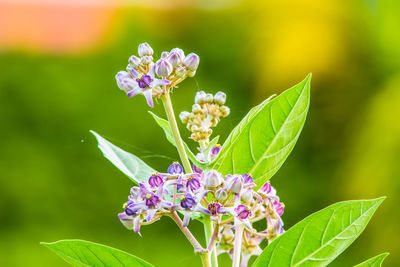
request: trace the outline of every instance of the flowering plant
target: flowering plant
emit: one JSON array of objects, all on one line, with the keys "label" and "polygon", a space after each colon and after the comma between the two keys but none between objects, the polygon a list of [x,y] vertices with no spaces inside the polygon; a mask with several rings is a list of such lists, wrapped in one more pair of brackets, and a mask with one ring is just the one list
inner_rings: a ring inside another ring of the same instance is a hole
[{"label": "flowering plant", "polygon": [[[201,91],[196,93],[191,112],[184,111],[178,116],[190,132],[190,138],[197,143],[199,152],[194,154],[181,138],[171,101],[171,93],[184,79],[194,76],[199,65],[199,57],[193,53],[186,55],[179,47],[161,54],[161,58],[154,63],[153,50],[147,43],[139,44],[138,56],[131,56],[126,71],[120,71],[116,76],[117,85],[129,97],[143,95],[150,107],[154,107],[154,100],[162,102],[166,111],[167,121],[150,112],[157,123],[163,130],[168,141],[176,147],[181,162],[173,162],[165,172],[158,172],[137,157],[115,146],[94,132],[104,156],[129,177],[135,184],[131,189],[126,202],[118,215],[119,220],[128,229],[140,235],[141,227],[157,222],[164,216],[171,218],[193,246],[194,252],[200,256],[203,266],[218,266],[218,254],[228,253],[232,260],[232,267],[247,266],[251,256],[258,256],[253,266],[324,266],[330,263],[352,243],[362,232],[369,220],[384,198],[343,202],[337,203],[311,215],[285,232],[282,217],[285,207],[269,180],[277,172],[295,145],[305,121],[309,105],[311,75],[307,76],[303,81],[278,96],[272,96],[251,110],[233,130],[221,147],[218,143],[219,137],[211,138],[213,130],[221,119],[229,115],[230,110],[226,105],[226,94],[222,92],[212,94]],[[43,243],[72,265],[99,266],[152,266],[151,264],[130,254],[112,248],[82,240],[63,240],[53,243]],[[207,244],[201,244],[189,229],[189,222],[194,219],[203,222]],[[365,263],[382,261],[387,254],[382,254]],[[265,221],[266,228],[260,229],[258,221]],[[268,244],[264,250],[259,246],[265,239]]]}]

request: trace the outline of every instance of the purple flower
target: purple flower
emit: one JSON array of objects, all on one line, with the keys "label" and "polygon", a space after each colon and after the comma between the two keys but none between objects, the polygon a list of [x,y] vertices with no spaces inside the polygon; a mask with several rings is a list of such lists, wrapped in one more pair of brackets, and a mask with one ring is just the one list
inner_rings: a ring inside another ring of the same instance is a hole
[{"label": "purple flower", "polygon": [[182,62],[184,58],[184,54],[183,50],[178,48],[173,48],[169,54],[168,53],[167,60],[173,65],[171,66],[175,67],[179,66]]},{"label": "purple flower", "polygon": [[194,207],[193,206],[197,204],[195,198],[189,193],[187,194],[185,194],[181,200],[180,205],[181,203],[182,208],[186,209],[190,209]]},{"label": "purple flower", "polygon": [[193,192],[197,190],[201,187],[201,180],[200,182],[201,175],[199,174],[193,174],[188,177],[186,183],[186,187],[190,189]]},{"label": "purple flower", "polygon": [[211,149],[210,154],[211,159],[215,158],[219,153],[221,151],[222,147],[222,146],[218,144],[216,145]]},{"label": "purple flower", "polygon": [[282,215],[284,212],[284,204],[281,202],[277,201],[276,200],[273,204],[275,210],[279,216],[283,216]]},{"label": "purple flower", "polygon": [[161,86],[170,84],[169,80],[155,78],[154,69],[155,67],[153,66],[148,73],[144,74],[145,73],[140,73],[133,68],[130,73],[125,72],[121,70],[116,76],[116,80],[118,85],[120,89],[125,91],[128,97],[132,97],[139,94],[143,94],[145,97],[149,106],[153,108],[153,98],[152,100],[153,89]]},{"label": "purple flower", "polygon": [[244,180],[244,184],[246,185],[248,184],[252,184],[253,182],[253,177],[251,175],[247,174],[243,174],[242,176]]},{"label": "purple flower", "polygon": [[177,162],[175,162],[169,166],[168,169],[168,173],[171,175],[179,175],[183,173],[183,169],[181,165]]},{"label": "purple flower", "polygon": [[148,181],[149,185],[153,188],[158,187],[163,184],[164,181],[161,175],[157,174],[155,174],[151,176]]},{"label": "purple flower", "polygon": [[241,220],[247,219],[252,213],[251,212],[248,208],[248,207],[244,205],[240,205],[235,208],[236,216]]}]

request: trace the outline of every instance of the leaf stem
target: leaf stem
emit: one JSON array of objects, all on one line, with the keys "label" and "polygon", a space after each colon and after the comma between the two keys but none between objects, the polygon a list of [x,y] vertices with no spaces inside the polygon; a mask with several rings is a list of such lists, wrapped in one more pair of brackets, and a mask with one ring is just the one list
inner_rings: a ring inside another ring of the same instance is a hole
[{"label": "leaf stem", "polygon": [[179,155],[186,173],[191,173],[193,172],[187,155],[180,135],[172,105],[171,100],[169,93],[168,91],[166,94],[161,97],[167,117],[170,125],[171,129],[176,145]]}]

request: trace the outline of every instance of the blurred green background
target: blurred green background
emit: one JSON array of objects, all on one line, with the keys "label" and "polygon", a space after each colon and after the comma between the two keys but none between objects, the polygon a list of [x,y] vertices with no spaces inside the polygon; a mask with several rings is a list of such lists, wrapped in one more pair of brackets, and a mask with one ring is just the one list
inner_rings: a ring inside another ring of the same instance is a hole
[{"label": "blurred green background", "polygon": [[[139,43],[146,41],[152,45],[158,57],[162,51],[177,47],[200,55],[201,61],[196,77],[185,81],[174,91],[173,98],[176,113],[190,109],[196,91],[201,89],[213,93],[222,90],[228,94],[227,104],[231,109],[231,115],[221,123],[217,131],[224,139],[250,108],[272,94],[279,93],[302,80],[309,72],[313,73],[311,107],[303,133],[288,160],[271,181],[286,205],[284,218],[286,229],[311,213],[337,201],[389,196],[362,235],[332,266],[350,266],[385,251],[392,253],[385,262],[385,266],[397,266],[400,261],[399,237],[400,117],[400,2],[387,0],[325,1],[257,1],[253,0],[197,1],[138,1],[136,6],[125,2],[91,1],[87,6],[75,1],[63,1],[57,4],[45,1],[13,2],[0,1],[0,266],[67,266],[56,255],[39,245],[40,241],[78,238],[106,244],[130,252],[158,266],[201,266],[189,243],[168,218],[142,229],[142,238],[122,226],[116,217],[133,184],[103,157],[89,131],[94,130],[119,146],[141,157],[153,167],[161,171],[179,157],[147,112],[148,108],[143,97],[128,98],[117,88],[114,78],[116,72],[125,68],[129,56],[135,54]],[[202,226],[194,222],[189,226],[202,239]],[[162,106],[156,106],[153,112],[164,117]],[[228,266],[228,256],[221,257],[221,266]],[[189,134],[182,124],[182,135],[186,138]]]}]

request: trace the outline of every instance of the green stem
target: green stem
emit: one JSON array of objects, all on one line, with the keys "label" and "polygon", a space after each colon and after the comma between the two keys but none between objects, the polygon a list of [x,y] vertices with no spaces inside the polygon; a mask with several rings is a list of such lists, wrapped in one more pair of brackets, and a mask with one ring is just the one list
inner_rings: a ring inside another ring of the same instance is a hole
[{"label": "green stem", "polygon": [[[208,218],[204,218],[204,225],[206,240],[206,242],[209,242],[211,240],[213,233],[213,228],[212,221]],[[218,261],[216,251],[216,247],[215,245],[210,255],[211,259],[211,266],[214,267],[218,267]]]},{"label": "green stem", "polygon": [[185,150],[184,147],[179,131],[175,117],[169,93],[167,93],[161,98],[167,115],[167,116],[171,129],[175,142],[179,155],[186,173],[191,173],[193,172],[187,155]]}]

